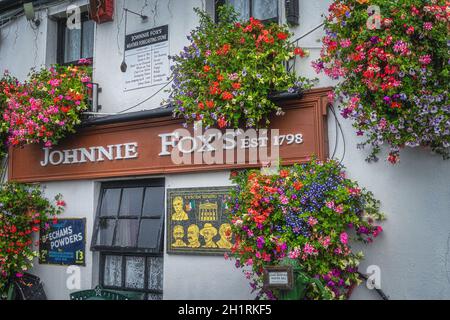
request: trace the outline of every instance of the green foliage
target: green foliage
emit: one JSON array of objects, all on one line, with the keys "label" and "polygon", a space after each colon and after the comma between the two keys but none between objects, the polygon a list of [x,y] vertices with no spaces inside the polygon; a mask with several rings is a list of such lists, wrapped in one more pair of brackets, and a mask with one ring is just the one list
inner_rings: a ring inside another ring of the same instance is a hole
[{"label": "green foliage", "polygon": [[238,22],[236,13],[229,6],[219,7],[219,22],[215,23],[207,13],[197,9],[196,11],[200,19],[199,27],[191,32],[188,38],[191,42],[179,55],[172,57],[175,64],[173,68],[173,83],[170,101],[175,107],[175,114],[183,116],[187,123],[201,120],[205,126],[233,127],[238,128],[241,124],[250,127],[264,126],[269,124],[268,116],[275,111],[280,112],[279,107],[268,99],[269,94],[281,91],[298,91],[311,87],[311,82],[286,71],[286,63],[296,55],[303,56],[307,53],[300,48],[295,48],[289,41],[290,34],[287,26],[281,26],[274,23],[266,25],[252,18],[247,22]]},{"label": "green foliage", "polygon": [[381,227],[374,225],[374,221],[384,219],[379,210],[379,203],[371,193],[359,187],[357,183],[345,177],[344,168],[334,161],[321,162],[314,159],[305,164],[282,168],[279,175],[267,176],[256,170],[233,173],[233,181],[236,185],[228,204],[233,232],[236,240],[232,252],[237,267],[251,268],[251,272],[245,271],[248,278],[252,280],[251,286],[267,297],[289,297],[279,293],[262,290],[262,282],[263,268],[267,265],[289,264],[295,267],[299,286],[291,296],[303,296],[308,299],[344,299],[351,287],[359,282],[358,265],[363,256],[359,253],[352,252],[349,239],[370,243],[382,231]]},{"label": "green foliage", "polygon": [[56,219],[57,215],[61,214],[65,203],[61,199],[61,195],[59,195],[52,201],[45,198],[40,188],[35,186],[17,183],[8,183],[0,186],[0,297],[7,295],[12,280],[22,277],[24,272],[31,268],[33,260],[38,254],[33,247],[33,235],[38,234],[40,227],[45,228],[49,228],[49,223],[55,223],[56,221],[51,222],[52,219]]},{"label": "green foliage", "polygon": [[[346,118],[351,118],[358,135],[365,135],[366,141],[359,146],[371,145],[372,151],[367,161],[377,160],[377,154],[384,143],[390,146],[388,160],[395,165],[399,160],[400,150],[405,147],[413,147],[426,146],[448,159],[450,143],[450,41],[450,3],[444,0],[334,0],[329,9],[330,13],[325,22],[326,33],[320,59],[312,64],[318,72],[323,71],[333,79],[344,79],[335,90],[342,114]],[[369,6],[380,9],[373,14],[368,13]]]}]

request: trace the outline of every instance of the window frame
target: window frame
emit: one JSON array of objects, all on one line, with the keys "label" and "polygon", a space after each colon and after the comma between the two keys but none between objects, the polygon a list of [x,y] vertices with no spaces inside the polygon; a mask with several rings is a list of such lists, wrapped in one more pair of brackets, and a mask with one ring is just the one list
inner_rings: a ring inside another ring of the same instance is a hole
[{"label": "window frame", "polygon": [[[154,254],[147,254],[125,253],[109,252],[105,251],[100,253],[100,259],[99,282],[100,286],[105,289],[133,292],[144,293],[145,295],[145,300],[148,300],[148,294],[154,294],[163,295],[163,290],[149,289],[148,286],[149,275],[148,268],[148,258],[163,258],[163,267],[164,265],[164,253]],[[140,257],[144,258],[144,289],[126,288],[126,257]],[[114,286],[105,285],[104,279],[105,273],[106,260],[107,256],[117,256],[121,257],[121,280],[122,284],[120,287]]]},{"label": "window frame", "polygon": [[[273,18],[269,19],[262,20],[260,21],[264,24],[276,23],[279,24],[280,22],[280,5],[279,1],[276,1],[277,5],[277,16]],[[227,1],[225,0],[216,0],[215,2],[214,11],[215,19],[216,23],[217,23],[219,19],[218,14],[218,7],[221,6],[225,5]],[[253,6],[253,0],[248,0],[249,2],[249,13],[250,17],[254,17]]]},{"label": "window frame", "polygon": [[[78,65],[78,60],[65,62],[64,59],[66,49],[65,45],[67,24],[67,17],[57,19],[57,52],[56,59],[58,64],[66,66],[73,65]],[[91,20],[88,11],[81,12],[81,17],[80,21],[81,25],[80,51],[80,57],[82,57],[83,45],[84,35],[83,30],[83,26],[84,22]],[[88,57],[84,58],[89,60],[93,61],[93,56],[92,57]],[[95,38],[95,29],[96,27],[94,23],[94,33],[93,37]]]},{"label": "window frame", "polygon": [[[166,195],[164,178],[149,179],[130,181],[124,181],[106,182],[101,184],[99,198],[97,202],[97,207],[93,231],[92,239],[90,247],[91,251],[106,252],[114,253],[118,255],[123,254],[140,255],[138,254],[154,255],[163,254],[164,250],[165,207]],[[133,215],[120,216],[120,210],[122,199],[123,190],[128,188],[144,188],[141,207],[141,212],[139,216]],[[139,221],[136,238],[136,245],[133,247],[118,247],[114,246],[117,233],[118,223],[119,220],[130,220],[135,219]],[[149,248],[139,248],[139,234],[142,220],[160,220],[159,232],[159,236],[157,248],[153,249]],[[146,188],[150,188],[152,187],[163,188],[163,211],[159,217],[149,217],[143,216],[143,207],[145,202]],[[121,189],[119,202],[116,216],[101,216],[101,210],[105,192],[109,189]],[[113,232],[113,237],[111,245],[98,245],[97,242],[100,231],[100,221],[103,219],[115,219],[115,224]]]}]

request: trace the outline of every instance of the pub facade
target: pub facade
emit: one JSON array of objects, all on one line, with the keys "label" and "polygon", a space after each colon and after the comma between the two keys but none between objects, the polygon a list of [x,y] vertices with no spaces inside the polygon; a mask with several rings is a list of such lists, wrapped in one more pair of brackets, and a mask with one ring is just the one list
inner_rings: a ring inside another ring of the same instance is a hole
[{"label": "pub facade", "polygon": [[[90,1],[42,1],[34,13],[41,23],[33,27],[25,16],[19,16],[0,28],[0,70],[6,69],[24,79],[31,68],[55,63],[66,64],[82,58],[93,60],[94,106],[77,131],[52,148],[35,145],[10,149],[7,168],[9,181],[40,183],[49,197],[62,193],[67,208],[57,225],[40,244],[46,251],[46,258],[35,262],[31,273],[39,276],[49,299],[68,299],[72,292],[91,289],[99,285],[104,288],[143,294],[149,300],[174,299],[255,299],[243,273],[223,256],[232,246],[224,198],[232,184],[229,178],[232,170],[261,167],[275,150],[267,142],[280,141],[279,136],[293,138],[275,147],[284,165],[306,162],[313,155],[324,160],[333,156],[343,162],[351,176],[376,194],[390,218],[382,224],[385,232],[377,247],[368,248],[362,268],[379,265],[384,292],[393,298],[450,297],[450,284],[436,280],[448,274],[446,248],[448,237],[449,208],[448,204],[450,171],[448,165],[435,156],[408,151],[396,171],[385,163],[367,164],[364,153],[355,149],[359,139],[353,135],[354,129],[339,116],[333,116],[328,98],[334,83],[325,77],[320,79],[314,88],[303,93],[284,93],[273,98],[286,114],[272,118],[269,132],[257,131],[256,135],[232,130],[211,133],[203,128],[183,128],[183,119],[173,118],[173,108],[162,103],[168,94],[163,90],[170,74],[169,56],[182,51],[188,32],[196,27],[198,20],[192,8],[200,7],[213,16],[220,1],[207,0],[173,1],[166,0],[146,1],[115,0],[112,21],[99,24],[89,18]],[[227,1],[244,17],[268,18],[284,23],[292,19],[288,1]],[[298,0],[298,22],[290,26],[296,37],[308,33],[320,24],[330,2]],[[300,45],[310,51],[310,55],[295,66],[298,73],[312,78],[317,76],[309,64],[319,56],[322,29],[318,28],[301,40]],[[77,7],[81,15],[81,29],[71,29],[65,23],[70,15],[69,5]],[[379,295],[362,285],[353,292],[352,299],[378,299]],[[430,237],[423,237],[420,228],[434,231]],[[435,192],[427,198],[421,191],[431,187]],[[143,52],[151,57],[150,61],[137,58]],[[17,9],[12,3],[1,15]],[[157,40],[151,43],[144,41],[150,37]],[[60,248],[69,248],[71,255]],[[221,141],[219,148],[212,142]]]}]

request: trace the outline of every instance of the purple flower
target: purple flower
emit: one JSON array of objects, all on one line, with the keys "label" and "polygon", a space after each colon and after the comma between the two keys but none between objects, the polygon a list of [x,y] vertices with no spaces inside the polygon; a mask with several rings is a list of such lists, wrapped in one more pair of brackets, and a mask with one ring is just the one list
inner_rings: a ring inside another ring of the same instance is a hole
[{"label": "purple flower", "polygon": [[264,237],[263,236],[259,236],[257,239],[257,245],[258,249],[262,249],[265,243]]}]

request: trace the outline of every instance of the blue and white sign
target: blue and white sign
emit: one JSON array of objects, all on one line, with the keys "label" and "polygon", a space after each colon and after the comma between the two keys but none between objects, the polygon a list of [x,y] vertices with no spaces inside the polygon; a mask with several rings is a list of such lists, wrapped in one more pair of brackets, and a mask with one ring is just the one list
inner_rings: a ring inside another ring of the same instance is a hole
[{"label": "blue and white sign", "polygon": [[39,253],[39,264],[62,265],[66,266],[71,265],[76,265],[85,266],[86,230],[86,219],[58,219],[55,224],[50,223],[50,226],[46,231],[45,228],[41,228],[40,236]]}]

